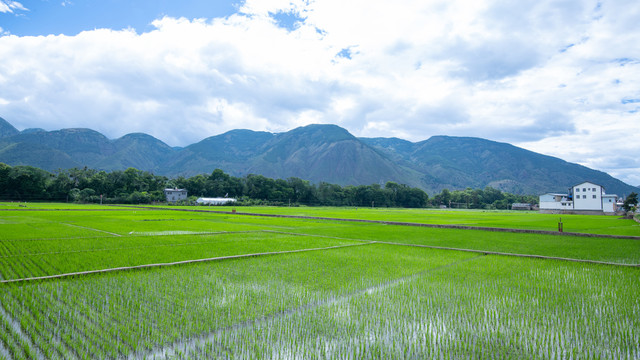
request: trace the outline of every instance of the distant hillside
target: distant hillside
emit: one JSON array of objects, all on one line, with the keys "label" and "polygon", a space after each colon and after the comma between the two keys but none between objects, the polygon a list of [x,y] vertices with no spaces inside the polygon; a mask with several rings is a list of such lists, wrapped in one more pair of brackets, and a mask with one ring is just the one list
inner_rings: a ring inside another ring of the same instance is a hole
[{"label": "distant hillside", "polygon": [[128,134],[119,139],[111,140],[100,133],[90,129],[65,129],[54,131],[46,131],[39,129],[29,129],[0,139],[0,161],[12,165],[32,165],[50,171],[75,167],[88,167],[103,170],[114,170],[132,167],[148,171],[159,171],[159,165],[166,161],[167,157],[174,157],[175,150],[159,140],[147,134]]},{"label": "distant hillside", "polygon": [[400,182],[418,186],[410,170],[398,166],[391,160],[358,139],[344,129],[334,125],[310,125],[276,135],[265,147],[265,151],[252,161],[252,165],[248,171],[253,173],[262,174],[268,177],[297,177],[318,182],[322,181],[341,185],[356,184],[373,184],[377,183],[383,185],[388,181]]},{"label": "distant hillside", "polygon": [[247,174],[251,160],[263,153],[265,144],[276,135],[266,132],[257,132],[249,130],[233,130],[223,134],[210,137],[181,149],[177,150],[172,158],[167,159],[166,165],[162,167],[162,173],[171,176],[177,175],[188,176],[204,173],[210,173],[218,167],[226,172],[237,176]]},{"label": "distant hillside", "polygon": [[235,130],[208,138],[183,148],[170,146],[147,134],[129,134],[113,141],[91,129],[65,129],[54,131],[31,129],[20,132],[0,117],[0,161],[12,165],[30,165],[52,171],[74,167],[88,167],[103,170],[116,170],[131,167],[168,176],[191,176],[202,173],[210,174],[217,167],[234,176],[242,176],[252,173],[277,178],[297,177],[318,183],[323,181],[342,185],[381,184],[392,181],[422,188],[431,194],[445,189],[483,188],[489,186],[516,194],[539,194],[552,191],[560,192],[577,183],[586,180],[605,186],[607,192],[623,195],[640,190],[599,171],[503,143],[478,138],[438,136],[417,143],[395,138],[356,138],[346,130],[334,125],[311,125],[276,134],[246,130]]},{"label": "distant hillside", "polygon": [[147,171],[157,172],[165,160],[173,156],[175,150],[166,144],[152,136],[141,133],[136,133],[132,134],[128,134],[111,142],[113,147],[113,151],[95,162],[94,167],[107,170],[121,170],[130,167]]},{"label": "distant hillside", "polygon": [[635,188],[602,172],[556,158],[516,147],[510,144],[491,141],[479,138],[440,136],[435,136],[422,142],[412,143],[397,139],[373,138],[363,140],[394,158],[402,165],[409,167],[422,174],[423,188],[431,193],[440,191],[445,188],[451,189],[492,187],[507,192],[518,194],[538,194],[548,192],[563,192],[573,185],[586,180],[605,186],[608,193],[627,194]]},{"label": "distant hillside", "polygon": [[14,135],[18,133],[18,130],[9,123],[4,119],[0,117],[0,138],[6,137]]}]

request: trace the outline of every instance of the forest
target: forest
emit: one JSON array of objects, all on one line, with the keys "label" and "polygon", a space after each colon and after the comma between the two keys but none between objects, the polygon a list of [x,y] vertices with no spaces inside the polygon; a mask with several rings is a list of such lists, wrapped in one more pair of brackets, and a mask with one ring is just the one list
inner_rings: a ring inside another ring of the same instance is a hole
[{"label": "forest", "polygon": [[493,188],[454,190],[444,189],[430,198],[424,190],[389,181],[383,186],[379,184],[344,186],[322,182],[315,184],[299,178],[273,179],[261,175],[251,174],[241,177],[234,177],[217,168],[210,174],[201,174],[190,177],[169,178],[133,168],[108,172],[87,168],[76,168],[51,172],[29,166],[10,166],[0,162],[0,200],[11,201],[62,201],[60,202],[139,204],[165,201],[163,190],[167,188],[181,188],[187,190],[191,199],[184,204],[192,203],[197,197],[229,197],[238,199],[238,205],[313,206],[348,206],[421,208],[442,206],[458,208],[483,209],[508,209],[515,202],[538,203],[538,196],[509,194]]}]

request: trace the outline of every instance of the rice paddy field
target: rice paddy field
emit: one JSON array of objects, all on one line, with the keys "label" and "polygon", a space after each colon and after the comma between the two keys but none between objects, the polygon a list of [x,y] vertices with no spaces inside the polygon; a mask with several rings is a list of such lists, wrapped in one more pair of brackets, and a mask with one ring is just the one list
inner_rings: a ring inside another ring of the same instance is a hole
[{"label": "rice paddy field", "polygon": [[[170,208],[0,203],[0,359],[457,359],[640,359],[640,223],[606,216],[562,216],[565,230],[597,236],[574,236],[545,233],[520,233],[459,228],[439,228],[346,221],[351,219],[557,231],[558,216],[516,212],[327,208],[237,208],[238,213],[225,213],[233,208],[176,207]],[[238,214],[242,212],[316,217],[269,217]]]}]

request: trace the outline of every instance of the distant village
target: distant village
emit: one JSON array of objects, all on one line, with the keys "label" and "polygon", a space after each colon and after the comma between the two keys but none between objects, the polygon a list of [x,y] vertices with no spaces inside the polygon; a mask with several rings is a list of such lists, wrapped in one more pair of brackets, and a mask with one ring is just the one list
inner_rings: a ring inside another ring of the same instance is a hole
[{"label": "distant village", "polygon": [[569,188],[567,193],[547,193],[540,196],[539,205],[539,209],[541,213],[556,214],[574,214],[611,215],[624,214],[624,211],[617,195],[613,194],[606,194],[604,187],[600,185],[589,182],[583,182]]},{"label": "distant village", "polygon": [[[622,207],[622,201],[616,194],[607,194],[603,186],[591,182],[585,181],[569,188],[567,193],[547,193],[539,196],[539,205],[527,203],[512,203],[511,210],[538,210],[542,213],[551,214],[576,214],[599,215],[620,215],[625,213]],[[188,199],[187,189],[172,188],[174,189],[164,189],[167,203],[174,203]],[[236,202],[236,198],[222,197],[209,198],[205,197],[200,197],[195,202],[200,205],[223,205]],[[447,208],[444,204],[441,208]]]}]

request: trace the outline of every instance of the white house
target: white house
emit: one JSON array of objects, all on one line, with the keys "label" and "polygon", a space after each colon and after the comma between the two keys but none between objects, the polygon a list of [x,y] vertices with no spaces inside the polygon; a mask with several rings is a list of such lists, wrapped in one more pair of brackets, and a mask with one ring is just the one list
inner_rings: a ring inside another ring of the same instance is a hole
[{"label": "white house", "polygon": [[617,210],[616,201],[618,195],[606,194],[603,186],[589,182],[583,182],[569,188],[568,194],[562,194],[548,193],[540,196],[540,212],[547,213],[572,213],[595,214],[614,214]]},{"label": "white house", "polygon": [[203,205],[224,205],[224,204],[236,202],[236,199],[232,198],[205,198],[201,197],[196,200],[197,203]]},{"label": "white house", "polygon": [[569,198],[568,194],[547,193],[539,197],[539,208],[541,211],[546,210],[573,210],[573,202]]},{"label": "white house", "polygon": [[166,201],[169,202],[176,202],[182,200],[186,200],[187,198],[187,190],[185,189],[179,189],[175,188],[173,189],[164,189],[164,193],[166,197]]},{"label": "white house", "polygon": [[602,197],[603,208],[603,212],[608,213],[615,213],[618,211],[617,200],[618,199],[617,195],[609,194],[604,194]]}]

